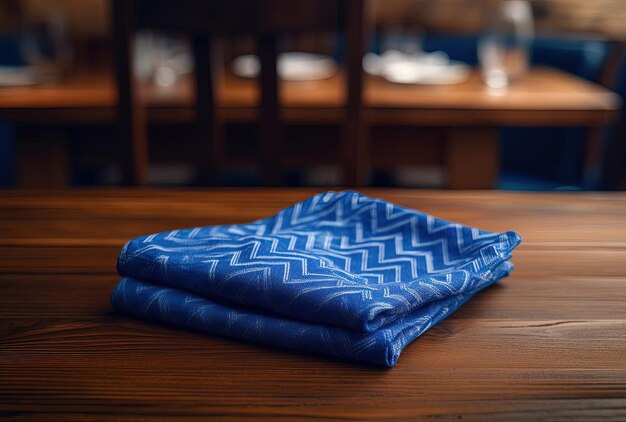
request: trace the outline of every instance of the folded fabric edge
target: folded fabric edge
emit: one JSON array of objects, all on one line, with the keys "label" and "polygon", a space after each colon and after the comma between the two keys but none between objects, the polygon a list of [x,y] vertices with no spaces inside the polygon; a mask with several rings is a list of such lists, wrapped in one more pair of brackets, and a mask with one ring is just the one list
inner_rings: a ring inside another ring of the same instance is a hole
[{"label": "folded fabric edge", "polygon": [[[505,261],[491,272],[491,275],[483,280],[483,284],[471,291],[457,294],[441,300],[440,302],[451,301],[457,301],[448,311],[432,319],[429,325],[418,331],[413,328],[410,324],[406,324],[403,330],[398,333],[396,340],[388,350],[387,361],[390,367],[394,366],[405,347],[426,331],[445,319],[470,299],[483,290],[491,286],[502,279],[508,277],[514,268],[512,263]],[[437,301],[425,306],[437,305]]]},{"label": "folded fabric edge", "polygon": [[[174,288],[156,285],[136,279],[124,278],[119,282],[111,296],[111,302],[114,307],[122,312],[142,318],[158,320],[225,336],[238,338],[249,341],[361,361],[391,367],[395,365],[404,347],[427,330],[448,316],[475,294],[498,280],[495,276],[492,281],[484,284],[474,291],[451,297],[430,304],[397,322],[373,333],[361,333],[340,327],[320,325],[260,314],[253,313],[245,309],[238,309],[214,302],[200,296]],[[508,266],[499,276],[508,275],[512,266],[507,262]]]},{"label": "folded fabric edge", "polygon": [[[522,239],[518,233],[512,231],[508,231],[500,234],[497,242],[487,244],[475,252],[475,258],[467,262],[463,267],[473,267],[475,271],[473,275],[479,279],[486,280],[490,279],[494,271],[510,260],[512,251],[521,243]],[[412,311],[433,301],[431,300],[417,302],[416,298],[408,295],[406,305],[390,309],[382,309],[375,313],[369,313],[364,315],[361,322],[363,332],[371,332],[383,328],[387,325],[401,318]],[[406,283],[409,287],[413,283],[421,283],[425,278]],[[463,292],[457,292],[452,294],[459,294]],[[439,300],[444,298],[437,298],[433,300]]]}]

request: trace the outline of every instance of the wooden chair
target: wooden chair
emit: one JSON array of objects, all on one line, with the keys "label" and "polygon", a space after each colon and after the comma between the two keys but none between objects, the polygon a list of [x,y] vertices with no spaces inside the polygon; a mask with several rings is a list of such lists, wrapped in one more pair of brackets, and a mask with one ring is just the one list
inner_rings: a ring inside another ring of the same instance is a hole
[{"label": "wooden chair", "polygon": [[362,79],[361,59],[363,54],[363,0],[319,0],[303,2],[288,0],[239,0],[217,1],[187,0],[113,0],[115,66],[118,96],[118,117],[123,150],[124,184],[141,185],[146,183],[148,156],[146,137],[146,118],[132,75],[132,41],[135,28],[151,28],[189,33],[192,37],[193,55],[195,61],[196,107],[199,134],[203,147],[201,154],[204,165],[203,172],[205,181],[214,180],[222,165],[224,146],[216,128],[216,109],[211,57],[211,41],[214,36],[249,34],[255,35],[261,65],[260,80],[261,99],[260,104],[261,171],[263,183],[267,185],[279,184],[281,180],[281,146],[279,116],[278,81],[276,65],[278,34],[345,27],[347,43],[347,93],[346,116],[341,151],[346,184],[356,184],[358,177],[359,162],[364,154],[359,149],[360,124],[362,101],[361,93]]},{"label": "wooden chair", "polygon": [[[593,162],[587,164],[592,170],[588,178],[592,187],[604,190],[616,190],[623,189],[623,183],[626,178],[626,108],[623,104],[619,116],[607,136],[604,130],[593,131],[588,139],[588,160]],[[609,53],[599,81],[603,85],[614,90],[618,89],[619,72],[626,72],[626,40],[612,40],[609,44]],[[601,149],[603,140],[605,143],[603,153]],[[626,93],[621,92],[622,97]],[[599,179],[595,181],[594,176]]]}]

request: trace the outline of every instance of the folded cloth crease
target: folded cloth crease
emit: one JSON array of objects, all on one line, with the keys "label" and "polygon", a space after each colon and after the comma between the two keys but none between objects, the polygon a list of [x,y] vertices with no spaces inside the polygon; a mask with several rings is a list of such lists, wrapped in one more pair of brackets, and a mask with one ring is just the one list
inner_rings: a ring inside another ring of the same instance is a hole
[{"label": "folded cloth crease", "polygon": [[274,216],[245,224],[184,229],[144,236],[132,240],[123,247],[118,260],[118,271],[123,278],[113,293],[112,302],[116,308],[137,316],[161,320],[223,335],[390,366],[395,364],[401,351],[408,343],[449,314],[479,291],[509,274],[513,267],[508,260],[521,239],[515,232],[493,233],[438,219],[429,215],[357,193],[348,191],[319,194],[279,212]]}]

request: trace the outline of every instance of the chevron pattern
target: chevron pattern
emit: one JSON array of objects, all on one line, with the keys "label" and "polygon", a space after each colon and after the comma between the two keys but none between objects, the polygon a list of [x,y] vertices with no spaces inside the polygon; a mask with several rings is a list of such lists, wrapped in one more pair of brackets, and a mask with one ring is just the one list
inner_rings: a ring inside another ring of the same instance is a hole
[{"label": "chevron pattern", "polygon": [[[118,272],[125,277],[124,285],[135,286],[134,296],[144,297],[139,289],[160,288],[165,299],[177,292],[188,292],[184,303],[206,300],[226,301],[246,309],[257,309],[280,318],[317,327],[321,325],[377,338],[388,329],[436,304],[460,302],[508,273],[512,267],[507,261],[513,248],[519,244],[520,238],[515,232],[493,233],[438,219],[429,215],[349,191],[319,194],[279,212],[274,216],[247,224],[184,229],[141,237],[127,243],[118,257]],[[153,303],[170,303],[161,296],[138,308],[148,310]],[[437,309],[451,309],[455,306],[444,306]],[[405,327],[403,331],[417,333]]]}]

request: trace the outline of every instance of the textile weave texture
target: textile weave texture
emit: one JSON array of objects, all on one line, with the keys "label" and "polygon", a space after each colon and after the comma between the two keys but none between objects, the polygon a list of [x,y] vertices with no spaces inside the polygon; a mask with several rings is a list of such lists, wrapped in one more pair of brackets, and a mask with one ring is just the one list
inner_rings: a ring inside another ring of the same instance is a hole
[{"label": "textile weave texture", "polygon": [[354,192],[321,193],[269,217],[247,224],[182,229],[132,239],[123,247],[118,260],[118,271],[122,278],[112,294],[112,305],[120,311],[142,318],[163,321],[226,336],[393,367],[407,344],[453,312],[475,294],[509,274],[513,266],[508,260],[521,239],[515,232],[493,233],[442,220],[426,214]]}]

